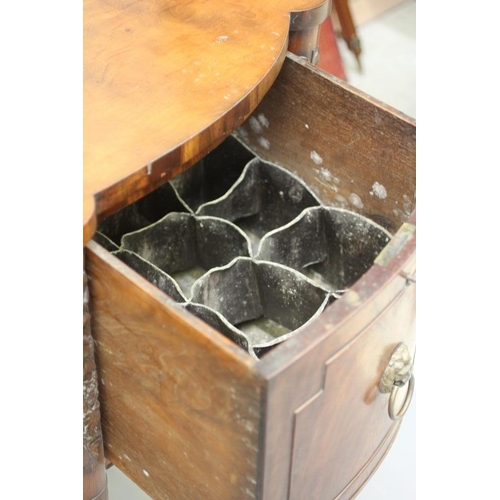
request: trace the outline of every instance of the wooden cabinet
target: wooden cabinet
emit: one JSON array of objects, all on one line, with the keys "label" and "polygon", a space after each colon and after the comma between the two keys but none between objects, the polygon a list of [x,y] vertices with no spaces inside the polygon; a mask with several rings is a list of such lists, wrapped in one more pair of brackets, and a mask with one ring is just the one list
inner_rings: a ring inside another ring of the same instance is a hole
[{"label": "wooden cabinet", "polygon": [[[277,78],[253,113],[233,133],[259,157],[277,164],[299,177],[328,205],[345,208],[372,219],[392,233],[392,240],[365,274],[352,287],[300,333],[281,344],[257,361],[213,328],[192,315],[93,240],[86,246],[86,267],[89,278],[92,326],[99,374],[102,423],[106,456],[154,498],[199,499],[345,499],[353,497],[370,477],[394,440],[399,426],[388,415],[389,395],[379,391],[379,382],[395,348],[403,341],[413,357],[415,344],[414,329],[415,303],[415,122],[289,53]],[[173,168],[167,176],[154,180],[157,185],[180,172]],[[114,203],[102,213],[110,213],[121,204]]]},{"label": "wooden cabinet", "polygon": [[[106,498],[102,445],[107,458],[155,499],[345,499],[354,497],[386,454],[400,425],[389,416],[389,403],[397,410],[411,395],[409,378],[395,378],[401,366],[406,377],[414,351],[416,214],[415,209],[415,121],[316,69],[305,60],[285,51],[287,47],[311,57],[319,26],[330,10],[329,0],[281,0],[244,4],[229,1],[149,2],[122,3],[84,0],[84,243],[89,295],[84,294],[84,450],[85,498]],[[324,205],[346,209],[374,221],[392,234],[390,241],[367,271],[339,298],[293,336],[258,359],[195,316],[91,238],[101,220],[135,203],[185,172],[220,145],[231,134],[256,156],[281,167],[305,184]],[[392,371],[391,396],[379,390],[387,365]],[[407,347],[405,362],[394,362],[393,354],[400,343]]]}]

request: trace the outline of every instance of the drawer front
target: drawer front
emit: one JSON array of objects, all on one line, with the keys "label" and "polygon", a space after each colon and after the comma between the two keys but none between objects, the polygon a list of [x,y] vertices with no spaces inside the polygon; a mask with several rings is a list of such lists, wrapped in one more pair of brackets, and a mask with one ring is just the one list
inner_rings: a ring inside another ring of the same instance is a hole
[{"label": "drawer front", "polygon": [[100,381],[101,412],[106,456],[151,496],[156,499],[207,499],[254,498],[256,494],[258,453],[260,430],[262,384],[250,358],[238,347],[197,319],[188,314],[152,285],[98,245],[91,241],[87,249],[86,255],[92,304],[92,319]]},{"label": "drawer front", "polygon": [[[323,315],[300,339],[292,340],[281,348],[281,366],[273,365],[275,353],[270,353],[264,370],[270,379],[265,441],[264,498],[315,499],[319,500],[346,499],[356,494],[373,472],[391,445],[399,426],[388,415],[389,395],[381,393],[378,387],[383,372],[395,348],[404,341],[413,359],[415,347],[415,284],[402,277],[400,273],[413,273],[415,264],[414,253],[401,265],[384,267],[375,265],[338,303],[333,305]],[[406,388],[399,390],[397,408],[401,405],[406,392]],[[370,291],[370,285],[381,285],[375,292]],[[408,245],[414,249],[414,234]]]},{"label": "drawer front", "polygon": [[289,55],[277,80],[250,118],[236,131],[236,135],[263,158],[283,166],[301,178],[325,203],[357,212],[374,220],[395,234],[388,250],[342,299],[334,304],[298,338],[291,339],[262,360],[260,369],[268,381],[262,496],[266,499],[350,499],[368,479],[387,452],[399,428],[388,416],[389,395],[380,393],[377,387],[384,368],[396,346],[404,341],[413,356],[414,348],[415,284],[402,276],[415,271],[415,140],[416,132],[415,121],[340,81],[319,71],[308,63]]},{"label": "drawer front", "polygon": [[317,499],[330,499],[350,498],[363,478],[377,465],[379,448],[385,448],[390,444],[396,425],[388,416],[388,394],[382,394],[378,388],[381,372],[399,342],[404,341],[413,353],[414,348],[413,321],[415,286],[410,286],[397,295],[393,301],[348,344],[325,360],[321,368],[323,380],[315,395],[294,412],[293,433],[293,446],[290,485],[290,499],[295,500],[306,498],[308,494]]}]

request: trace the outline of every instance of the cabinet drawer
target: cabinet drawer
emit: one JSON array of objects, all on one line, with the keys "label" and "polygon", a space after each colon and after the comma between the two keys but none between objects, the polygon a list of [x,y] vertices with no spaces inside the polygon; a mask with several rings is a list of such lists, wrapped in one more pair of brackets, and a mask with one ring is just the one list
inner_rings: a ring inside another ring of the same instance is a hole
[{"label": "cabinet drawer", "polygon": [[388,449],[399,426],[388,417],[388,395],[380,393],[378,383],[395,347],[402,341],[414,353],[415,286],[411,277],[415,270],[415,123],[410,119],[352,89],[349,85],[327,76],[305,62],[289,54],[277,80],[249,119],[233,134],[262,159],[277,164],[305,182],[323,203],[359,213],[385,227],[394,236],[372,266],[348,291],[299,332],[257,360],[219,332],[201,321],[94,241],[87,246],[86,257],[92,301],[92,319],[99,369],[103,432],[107,457],[154,498],[194,499],[287,498],[350,498],[363,486]]}]

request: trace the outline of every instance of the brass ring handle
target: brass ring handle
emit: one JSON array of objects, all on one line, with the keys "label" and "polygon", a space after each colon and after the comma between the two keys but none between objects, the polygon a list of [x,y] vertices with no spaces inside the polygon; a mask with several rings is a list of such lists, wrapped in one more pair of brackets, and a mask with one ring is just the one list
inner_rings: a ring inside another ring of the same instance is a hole
[{"label": "brass ring handle", "polygon": [[396,421],[401,419],[407,411],[413,396],[415,381],[414,375],[412,374],[408,382],[408,388],[405,400],[402,406],[398,412],[395,412],[396,395],[401,386],[395,385],[393,386],[390,397],[388,410],[389,412],[389,416],[392,420]]},{"label": "brass ring handle", "polygon": [[[415,382],[413,371],[413,361],[409,353],[408,349],[404,343],[400,343],[393,352],[383,373],[379,385],[379,390],[383,393],[390,393],[389,404],[389,416],[392,420],[396,421],[402,418],[406,412],[410,404],[413,395]],[[399,411],[395,411],[396,397],[399,389],[409,384],[405,400]]]}]

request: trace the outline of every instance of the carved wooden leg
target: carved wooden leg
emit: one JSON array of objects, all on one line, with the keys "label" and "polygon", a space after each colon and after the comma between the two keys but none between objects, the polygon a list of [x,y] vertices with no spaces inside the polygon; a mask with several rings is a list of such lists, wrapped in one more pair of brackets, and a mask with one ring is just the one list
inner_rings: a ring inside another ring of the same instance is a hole
[{"label": "carved wooden leg", "polygon": [[108,500],[103,443],[100,420],[97,371],[94,356],[94,347],[90,324],[90,316],[88,304],[88,296],[87,277],[84,271],[83,276],[83,500]]}]

